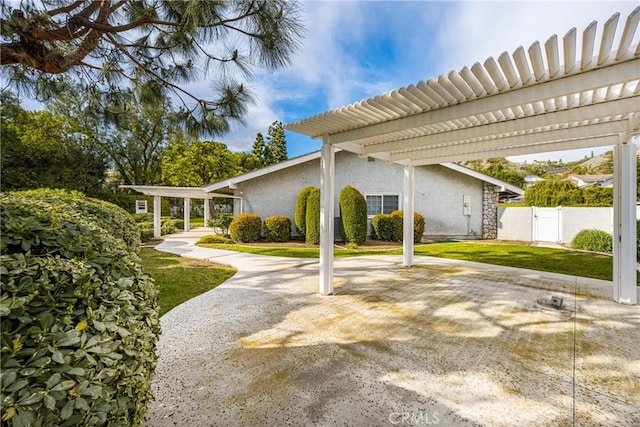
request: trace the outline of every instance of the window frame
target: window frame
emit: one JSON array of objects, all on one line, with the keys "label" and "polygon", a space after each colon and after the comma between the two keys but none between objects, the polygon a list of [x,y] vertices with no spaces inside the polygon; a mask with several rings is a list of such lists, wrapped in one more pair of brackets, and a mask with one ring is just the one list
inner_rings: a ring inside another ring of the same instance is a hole
[{"label": "window frame", "polygon": [[[397,205],[396,209],[391,210],[399,210],[401,201],[401,193],[365,193],[364,196],[367,203],[367,213],[368,219],[372,219],[376,215],[384,212],[384,206],[385,198],[390,196],[397,197]],[[369,213],[369,204],[367,198],[370,196],[381,196],[381,211],[375,214],[371,215]]]}]

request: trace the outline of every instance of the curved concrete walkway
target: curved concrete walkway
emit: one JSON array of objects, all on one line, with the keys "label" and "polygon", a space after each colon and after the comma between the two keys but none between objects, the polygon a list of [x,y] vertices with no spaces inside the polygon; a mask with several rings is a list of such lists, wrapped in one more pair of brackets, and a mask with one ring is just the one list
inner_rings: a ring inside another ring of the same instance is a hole
[{"label": "curved concrete walkway", "polygon": [[[317,295],[318,260],[258,256],[196,247],[197,232],[168,236],[156,249],[186,256],[232,265],[239,272],[224,284],[171,310],[161,319],[163,332],[157,348],[160,356],[153,387],[156,400],[150,407],[147,426],[247,426],[316,425],[325,426],[434,425],[570,425],[640,425],[640,307],[619,305],[610,301],[610,284],[606,282],[435,258],[417,257],[414,269],[403,268],[398,256],[363,257],[336,259],[336,296],[324,297]],[[542,304],[551,294],[565,297],[566,309],[557,311]]]}]

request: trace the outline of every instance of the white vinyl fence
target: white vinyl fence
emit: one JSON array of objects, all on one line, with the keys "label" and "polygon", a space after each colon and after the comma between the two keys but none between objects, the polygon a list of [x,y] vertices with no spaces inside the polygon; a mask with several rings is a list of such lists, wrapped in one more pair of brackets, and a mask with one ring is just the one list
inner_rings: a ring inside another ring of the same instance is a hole
[{"label": "white vinyl fence", "polygon": [[[585,229],[599,229],[609,233],[613,233],[613,207],[563,207],[549,208],[527,207],[498,207],[498,239],[505,240],[534,241],[565,243],[569,244],[578,232]],[[640,206],[636,206],[636,218],[640,218]]]}]

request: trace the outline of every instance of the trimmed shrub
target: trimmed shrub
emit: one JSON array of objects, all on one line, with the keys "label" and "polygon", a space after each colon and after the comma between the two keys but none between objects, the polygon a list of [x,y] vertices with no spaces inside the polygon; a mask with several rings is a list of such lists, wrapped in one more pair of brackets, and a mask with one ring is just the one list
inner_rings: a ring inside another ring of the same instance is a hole
[{"label": "trimmed shrub", "polygon": [[637,232],[636,230],[637,238],[637,260],[640,261],[640,220],[638,220],[637,223]]},{"label": "trimmed shrub", "polygon": [[128,247],[137,251],[140,244],[140,238],[138,230],[130,214],[111,203],[96,199],[89,198],[80,192],[55,189],[39,189],[11,193],[15,196],[45,200],[53,210],[61,210],[66,209],[76,214],[85,216],[89,220],[93,220],[100,224],[104,229],[114,237],[121,239],[126,243]]},{"label": "trimmed shrub", "polygon": [[526,190],[524,196],[524,204],[527,206],[549,207],[564,206],[577,206],[582,205],[584,201],[582,192],[573,182],[556,179],[545,179],[547,180],[537,182]]},{"label": "trimmed shrub", "polygon": [[[426,223],[424,216],[417,212],[414,212],[414,228],[413,232],[414,236],[414,242],[418,244],[421,240],[424,233]],[[394,230],[396,234],[397,241],[402,241],[403,235],[403,210],[398,210],[391,212],[391,216],[399,217],[401,220],[394,222]]]},{"label": "trimmed shrub", "polygon": [[204,236],[198,240],[197,244],[230,244],[234,242],[230,239],[226,237],[218,235],[208,235]]},{"label": "trimmed shrub", "polygon": [[154,236],[154,226],[153,222],[142,222],[137,224],[138,229],[140,234],[140,237],[141,241],[145,242],[153,238]]},{"label": "trimmed shrub", "polygon": [[572,241],[571,246],[576,249],[579,249],[598,252],[612,252],[613,248],[613,240],[611,234],[601,230],[595,229],[586,229],[577,233]]},{"label": "trimmed shrub", "polygon": [[153,213],[146,213],[142,214],[131,214],[134,219],[136,223],[150,222],[153,223],[154,215]]},{"label": "trimmed shrub", "polygon": [[320,240],[320,188],[313,188],[309,193],[307,199],[305,221],[305,225],[306,229],[305,238],[306,243],[311,244],[319,244]]},{"label": "trimmed shrub", "polygon": [[[157,361],[155,346],[160,330],[158,318],[157,290],[153,280],[142,271],[138,254],[138,232],[132,219],[124,211],[74,193],[52,195],[49,191],[30,192],[0,194],[1,268],[1,284],[0,309],[1,321],[2,419],[9,425],[143,425],[148,404],[152,399],[151,380]],[[137,244],[123,240],[122,235],[132,238]],[[126,217],[130,223],[122,223]]]},{"label": "trimmed shrub", "polygon": [[[397,210],[389,214],[379,214],[375,216],[372,221],[373,237],[380,240],[393,241],[399,242],[403,240],[403,210]],[[425,229],[425,221],[424,216],[414,211],[414,242],[418,244],[421,240]]]},{"label": "trimmed shrub", "polygon": [[167,219],[162,219],[161,226],[161,235],[165,235],[175,233],[177,230],[184,229],[184,219],[177,219],[169,218]]},{"label": "trimmed shrub", "polygon": [[306,217],[307,199],[309,194],[315,187],[304,187],[299,193],[296,199],[295,209],[294,214],[294,223],[296,227],[297,232],[300,237],[304,238],[306,234]]},{"label": "trimmed shrub", "polygon": [[367,205],[365,197],[356,189],[349,185],[342,189],[340,193],[339,200],[343,233],[346,243],[354,243],[357,245],[362,245],[366,242],[367,228]]},{"label": "trimmed shrub", "polygon": [[267,217],[264,221],[264,231],[266,240],[274,242],[286,242],[290,240],[291,234],[291,222],[289,217],[278,215]]},{"label": "trimmed shrub", "polygon": [[251,213],[243,213],[234,218],[229,227],[230,236],[233,241],[246,243],[260,240],[262,221],[258,215]]},{"label": "trimmed shrub", "polygon": [[207,226],[215,228],[220,229],[222,236],[229,236],[229,227],[234,218],[232,214],[221,214],[211,219],[207,222]]}]

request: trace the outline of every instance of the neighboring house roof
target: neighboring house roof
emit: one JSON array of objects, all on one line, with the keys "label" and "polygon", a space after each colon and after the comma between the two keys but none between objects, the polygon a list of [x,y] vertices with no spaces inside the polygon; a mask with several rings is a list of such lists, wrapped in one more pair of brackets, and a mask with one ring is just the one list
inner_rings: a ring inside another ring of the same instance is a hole
[{"label": "neighboring house roof", "polygon": [[536,175],[526,175],[524,178],[525,183],[533,183],[541,181],[544,181],[544,178],[541,177]]},{"label": "neighboring house roof", "polygon": [[[288,168],[293,167],[312,160],[319,159],[321,155],[320,151],[316,151],[311,153],[291,159],[272,165],[238,176],[214,183],[204,188],[205,191],[221,191],[227,188],[233,189],[237,184]],[[443,163],[440,165],[463,174],[500,187],[506,191],[521,195],[524,194],[524,190],[516,186],[465,167],[454,163]]]},{"label": "neighboring house roof", "polygon": [[572,175],[567,178],[574,181],[579,185],[577,186],[581,187],[591,185],[600,185],[609,183],[608,181],[612,181],[613,175],[611,174],[596,174],[598,175],[591,174],[593,175]]}]

